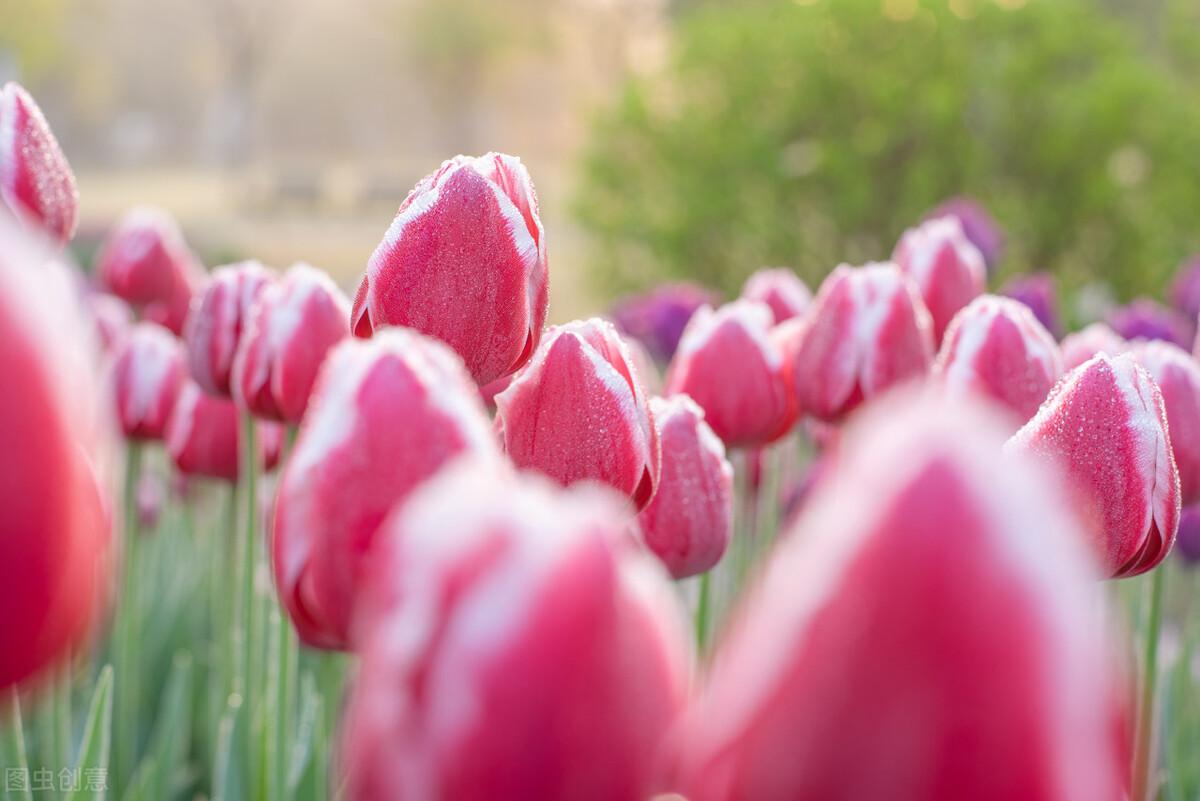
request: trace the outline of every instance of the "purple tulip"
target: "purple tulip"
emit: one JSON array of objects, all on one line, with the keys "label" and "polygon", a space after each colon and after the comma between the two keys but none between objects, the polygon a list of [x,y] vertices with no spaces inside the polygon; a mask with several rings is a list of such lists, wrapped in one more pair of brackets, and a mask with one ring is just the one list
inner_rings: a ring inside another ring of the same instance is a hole
[{"label": "purple tulip", "polygon": [[663,285],[647,292],[622,299],[612,309],[609,316],[622,332],[639,340],[656,360],[665,364],[674,354],[684,329],[696,310],[705,305],[718,306],[720,301],[714,293],[696,284],[682,282]]},{"label": "purple tulip", "polygon": [[1045,272],[1037,272],[1015,277],[1006,285],[1001,294],[1016,300],[1030,308],[1037,319],[1057,339],[1064,335],[1059,310],[1057,283],[1053,275]]},{"label": "purple tulip", "polygon": [[1109,325],[1120,335],[1129,340],[1140,338],[1144,339],[1168,341],[1190,351],[1194,337],[1194,322],[1181,313],[1147,298],[1139,298],[1124,306],[1113,309],[1108,316]]},{"label": "purple tulip", "polygon": [[1180,266],[1171,285],[1169,295],[1171,304],[1177,309],[1187,315],[1190,320],[1196,320],[1200,312],[1200,254],[1196,254],[1186,261]]},{"label": "purple tulip", "polygon": [[1181,559],[1190,564],[1200,563],[1200,503],[1183,508],[1181,516],[1176,541],[1175,551]]},{"label": "purple tulip", "polygon": [[1004,234],[995,220],[980,203],[967,197],[960,196],[946,200],[927,215],[926,219],[950,216],[958,219],[967,237],[982,254],[989,270],[994,269],[1002,256],[1004,244]]}]

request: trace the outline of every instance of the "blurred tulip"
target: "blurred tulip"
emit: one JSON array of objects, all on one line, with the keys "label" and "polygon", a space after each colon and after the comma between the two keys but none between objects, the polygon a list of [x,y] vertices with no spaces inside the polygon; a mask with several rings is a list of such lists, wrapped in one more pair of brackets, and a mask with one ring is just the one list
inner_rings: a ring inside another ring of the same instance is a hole
[{"label": "blurred tulip", "polygon": [[1171,304],[1191,320],[1195,321],[1200,313],[1200,254],[1196,254],[1186,261],[1180,266],[1171,285],[1169,293]]},{"label": "blurred tulip", "polygon": [[802,412],[828,422],[836,421],[862,403],[896,384],[922,377],[930,368],[933,357],[933,335],[930,315],[919,295],[916,285],[892,263],[876,263],[857,268],[842,264],[826,277],[804,322],[788,334],[793,386]]},{"label": "blurred tulip", "polygon": [[510,386],[496,397],[497,412],[495,424],[507,454],[519,468],[533,468],[566,485],[589,479],[607,484],[630,497],[637,508],[643,508],[654,494],[658,482],[660,465],[660,443],[644,389],[639,381],[625,343],[611,323],[595,318],[550,328],[528,366],[517,375]]},{"label": "blurred tulip", "polygon": [[217,268],[188,315],[184,336],[191,376],[206,393],[226,399],[231,396],[231,378],[234,359],[243,330],[247,326],[253,308],[268,285],[275,280],[274,273],[256,261],[246,261]]},{"label": "blurred tulip", "polygon": [[93,291],[86,295],[86,305],[91,314],[102,349],[106,353],[111,353],[133,326],[133,315],[127,304],[119,298],[103,292]]},{"label": "blurred tulip", "polygon": [[318,377],[311,404],[281,478],[276,500],[272,555],[277,589],[303,641],[311,646],[330,649],[348,648],[354,604],[376,530],[391,507],[455,456],[466,453],[500,460],[495,439],[476,392],[459,358],[445,345],[406,328],[384,330],[368,341],[345,341],[331,352]]},{"label": "blurred tulip", "polygon": [[1119,355],[1127,350],[1128,344],[1124,339],[1103,322],[1097,322],[1089,325],[1080,331],[1069,334],[1062,340],[1061,348],[1065,370],[1070,370],[1088,361],[1096,355],[1102,353],[1111,357]]},{"label": "blurred tulip", "polygon": [[476,158],[457,156],[420,181],[404,201],[384,238],[372,256],[354,300],[350,326],[357,336],[366,337],[385,325],[406,326],[447,343],[462,358],[475,381],[482,386],[519,369],[536,349],[546,316],[548,301],[548,270],[544,232],[538,213],[538,199],[529,175],[519,158],[495,152]]},{"label": "blurred tulip", "polygon": [[714,567],[725,553],[732,531],[733,497],[733,468],[726,458],[724,446],[704,420],[704,411],[687,395],[675,395],[668,398],[651,398],[651,409],[659,427],[662,446],[662,468],[659,488],[650,503],[637,517],[644,542],[676,579],[704,573]]},{"label": "blurred tulip", "polygon": [[958,314],[948,329],[933,372],[946,390],[955,396],[978,393],[997,401],[1013,412],[1021,424],[1033,416],[1062,372],[1062,359],[1057,342],[1035,317],[1029,308],[1015,300],[985,294],[975,300]]},{"label": "blurred tulip", "polygon": [[745,299],[762,302],[768,305],[772,312],[775,324],[801,316],[810,304],[812,299],[811,292],[805,283],[789,268],[764,268],[751,275],[744,284],[741,297]]},{"label": "blurred tulip", "polygon": [[1180,515],[1179,477],[1168,438],[1167,420],[1163,397],[1150,375],[1129,354],[1111,358],[1102,353],[1068,373],[1052,392],[1038,413],[1009,442],[1012,451],[1034,453],[1051,462],[1065,475],[1089,514],[1095,540],[1109,576],[1119,578],[1140,574],[1156,566],[1166,556],[1175,537]]},{"label": "blurred tulip", "polygon": [[0,692],[36,682],[83,644],[94,623],[101,617],[110,588],[114,545],[107,469],[113,433],[98,414],[104,394],[94,368],[98,351],[87,326],[79,324],[87,318],[64,270],[11,224],[0,219],[0,372],[7,388],[0,395],[0,549]]},{"label": "blurred tulip", "polygon": [[18,221],[44,233],[61,244],[68,242],[74,234],[77,220],[78,194],[74,175],[44,116],[32,97],[17,83],[9,82],[0,89],[0,200]]},{"label": "blurred tulip", "polygon": [[705,305],[716,306],[720,298],[714,293],[698,285],[689,283],[665,284],[644,294],[624,298],[613,307],[609,316],[623,333],[640,341],[657,362],[664,364],[673,358],[687,324],[698,309]]},{"label": "blurred tulip", "polygon": [[622,339],[628,352],[635,377],[639,380],[645,392],[649,394],[661,393],[663,385],[663,379],[656,363],[640,340],[633,337],[623,335]]},{"label": "blurred tulip", "polygon": [[1004,239],[1003,233],[994,219],[978,202],[966,197],[955,197],[943,203],[926,216],[927,220],[946,217],[952,217],[957,219],[966,235],[980,252],[990,271],[996,267],[1003,255]]},{"label": "blurred tulip", "polygon": [[244,327],[233,362],[231,386],[235,400],[244,408],[259,416],[296,424],[304,414],[318,371],[330,349],[349,334],[349,301],[327,274],[301,262],[293,266],[280,279],[264,288]]},{"label": "blurred tulip", "polygon": [[188,376],[182,344],[167,330],[153,323],[138,323],[116,348],[112,372],[112,382],[117,416],[126,437],[139,440],[158,440],[164,437],[167,425],[181,388]]},{"label": "blurred tulip", "polygon": [[1000,294],[1018,301],[1029,307],[1037,319],[1056,339],[1062,337],[1062,325],[1060,315],[1056,280],[1053,274],[1044,272],[1038,272],[1019,276],[1009,281]]},{"label": "blurred tulip", "polygon": [[1184,562],[1190,565],[1195,565],[1200,562],[1200,504],[1193,504],[1182,509],[1175,551]]},{"label": "blurred tulip", "polygon": [[[184,474],[220,479],[232,483],[239,479],[239,444],[243,433],[238,408],[230,399],[208,395],[190,378],[183,383],[165,432],[167,450],[176,468]],[[272,470],[279,460],[283,435],[283,428],[275,423],[262,422],[257,425],[258,449],[264,470]]]},{"label": "blurred tulip", "polygon": [[687,394],[704,410],[706,422],[729,447],[753,447],[767,444],[785,435],[796,421],[796,407],[787,383],[784,353],[776,335],[772,333],[773,318],[769,307],[758,301],[738,300],[714,310],[702,307],[691,320],[668,370],[665,389],[667,394]]},{"label": "blurred tulip", "polygon": [[957,218],[944,217],[926,221],[917,227],[906,230],[895,247],[893,258],[898,267],[914,281],[932,319],[934,343],[940,343],[947,327],[957,312],[985,290],[987,274],[983,256],[966,236]]},{"label": "blurred tulip", "polygon": [[484,385],[478,386],[478,393],[484,405],[490,412],[494,412],[496,407],[495,398],[510,386],[516,374],[510,374]]},{"label": "blurred tulip", "polygon": [[1116,333],[1128,340],[1138,339],[1163,340],[1188,349],[1192,347],[1195,334],[1195,321],[1174,310],[1164,306],[1150,299],[1140,298],[1125,306],[1114,309],[1108,314],[1108,322]]},{"label": "blurred tulip", "polygon": [[1188,352],[1170,343],[1159,341],[1135,342],[1128,351],[1148,373],[1158,386],[1163,398],[1168,424],[1168,433],[1179,476],[1181,501],[1186,505],[1200,500],[1200,366]]},{"label": "blurred tulip", "polygon": [[689,688],[690,651],[682,612],[664,573],[649,555],[623,536],[624,509],[617,498],[592,487],[560,491],[532,475],[503,481],[492,468],[457,464],[416,491],[385,524],[371,582],[395,601],[367,627],[359,674],[349,699],[342,740],[348,801],[645,801],[662,787],[664,739],[682,711]]},{"label": "blurred tulip", "polygon": [[888,398],[852,423],[833,475],[822,481],[791,535],[781,542],[715,655],[709,680],[684,727],[684,791],[689,801],[1120,801],[1128,774],[1110,728],[1127,710],[1114,703],[1117,668],[1096,619],[1095,570],[1064,492],[1034,464],[1000,458],[1004,426],[972,403],[934,403],[922,392],[918,397]]}]

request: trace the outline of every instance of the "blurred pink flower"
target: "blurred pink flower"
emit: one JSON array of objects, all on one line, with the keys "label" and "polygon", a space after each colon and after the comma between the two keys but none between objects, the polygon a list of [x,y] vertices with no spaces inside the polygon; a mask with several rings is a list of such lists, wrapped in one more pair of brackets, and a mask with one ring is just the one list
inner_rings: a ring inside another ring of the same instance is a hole
[{"label": "blurred pink flower", "polygon": [[746,281],[741,294],[742,298],[766,303],[771,309],[775,324],[801,316],[811,303],[812,295],[808,287],[789,267],[764,268],[751,275]]},{"label": "blurred pink flower", "polygon": [[913,280],[932,317],[934,343],[940,343],[947,327],[956,313],[985,290],[987,271],[983,256],[966,236],[957,218],[943,217],[926,221],[917,227],[906,230],[895,247],[892,258],[899,268]]},{"label": "blurred pink flower", "polygon": [[248,324],[253,308],[268,285],[275,280],[275,274],[256,261],[246,261],[220,267],[213,271],[211,279],[193,305],[187,319],[184,334],[191,376],[206,393],[226,399],[231,396],[231,377],[234,358],[243,330]]},{"label": "blurred pink flower", "polygon": [[111,380],[117,416],[124,434],[129,439],[158,440],[163,438],[176,401],[184,382],[188,380],[182,344],[168,331],[155,323],[143,322],[132,327],[115,351]]},{"label": "blurred pink flower", "polygon": [[24,88],[14,82],[9,82],[0,89],[0,201],[18,221],[44,233],[62,245],[73,237],[77,221],[78,193],[74,175],[57,141],[37,104]]}]

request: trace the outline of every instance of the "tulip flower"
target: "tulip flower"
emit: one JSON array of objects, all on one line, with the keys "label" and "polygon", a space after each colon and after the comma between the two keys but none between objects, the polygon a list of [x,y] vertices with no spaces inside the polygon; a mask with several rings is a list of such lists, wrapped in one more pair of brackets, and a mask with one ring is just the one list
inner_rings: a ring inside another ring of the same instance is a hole
[{"label": "tulip flower", "polygon": [[609,315],[621,332],[640,341],[656,361],[666,364],[674,355],[684,331],[692,316],[704,305],[714,306],[719,304],[719,297],[714,293],[698,285],[689,283],[673,283],[664,285],[644,294],[624,298],[612,308]]},{"label": "tulip flower", "polygon": [[139,440],[155,440],[162,439],[181,388],[187,377],[185,357],[181,343],[167,330],[153,323],[136,324],[116,349],[112,377],[118,419],[126,437]]},{"label": "tulip flower", "polygon": [[[183,383],[166,429],[165,438],[168,453],[177,469],[187,475],[220,479],[232,483],[238,481],[240,440],[243,435],[238,407],[229,399],[214,396],[202,391],[196,382],[189,379]],[[261,456],[263,469],[270,470],[278,463],[284,430],[278,424],[264,423],[257,426],[258,452]]]},{"label": "tulip flower", "polygon": [[948,329],[934,367],[934,373],[946,390],[956,396],[979,393],[994,399],[1012,411],[1022,423],[1034,415],[1062,372],[1061,355],[1056,341],[1037,320],[1029,308],[1015,300],[985,294],[973,301],[957,315]]},{"label": "tulip flower", "polygon": [[995,269],[1002,257],[1004,246],[1004,235],[997,223],[982,205],[969,198],[957,197],[944,202],[926,216],[926,220],[951,217],[958,221],[966,235],[984,257],[989,270]]},{"label": "tulip flower", "polygon": [[732,532],[733,496],[733,468],[726,458],[724,446],[704,420],[704,411],[687,395],[676,395],[666,398],[651,398],[651,409],[659,426],[662,449],[662,463],[659,488],[650,503],[637,517],[643,541],[676,579],[706,572],[715,566],[724,554]]},{"label": "tulip flower", "polygon": [[102,350],[106,353],[112,353],[133,326],[132,312],[123,300],[107,293],[94,291],[87,294],[86,306],[91,315]]},{"label": "tulip flower", "polygon": [[1065,370],[1070,370],[1088,361],[1096,355],[1102,353],[1111,357],[1119,355],[1128,348],[1128,343],[1105,323],[1097,322],[1089,325],[1080,331],[1069,334],[1062,340],[1061,349]]},{"label": "tulip flower", "polygon": [[356,336],[367,337],[384,325],[406,326],[447,343],[464,361],[474,380],[481,386],[513,372],[526,363],[538,344],[548,307],[548,270],[544,231],[538,213],[538,200],[529,175],[519,158],[493,152],[477,158],[457,156],[420,181],[403,202],[389,230],[371,258],[353,303],[351,326]]},{"label": "tulip flower", "polygon": [[1038,320],[1056,338],[1063,336],[1056,281],[1052,273],[1039,272],[1016,277],[1007,284],[1001,293],[1028,306]]},{"label": "tulip flower", "polygon": [[949,406],[920,397],[888,398],[851,423],[833,473],[818,485],[792,533],[782,540],[715,653],[711,674],[682,731],[683,794],[692,801],[1123,801],[1128,771],[1111,729],[1126,711],[1114,698],[1119,673],[1096,619],[1095,569],[1064,491],[1033,461],[1000,458],[1005,426],[969,400]]},{"label": "tulip flower", "polygon": [[0,693],[35,683],[73,652],[82,650],[93,625],[101,618],[111,579],[113,536],[107,471],[111,433],[94,413],[103,392],[94,370],[97,346],[64,269],[33,244],[13,224],[0,220],[0,371],[7,389],[0,393],[0,485],[0,663]]},{"label": "tulip flower", "polygon": [[618,498],[591,486],[562,491],[531,475],[504,480],[492,468],[456,464],[416,491],[386,522],[371,583],[394,601],[364,627],[359,672],[347,705],[341,748],[348,801],[495,801],[500,798],[527,801],[646,801],[664,786],[664,743],[684,704],[689,688],[690,651],[682,612],[664,573],[651,557],[623,535],[624,510]]},{"label": "tulip flower", "polygon": [[368,341],[347,341],[334,348],[321,371],[295,446],[283,471],[277,494],[272,549],[276,586],[301,638],[312,647],[341,650],[350,646],[350,628],[359,586],[375,532],[391,507],[457,455],[468,454],[500,460],[495,438],[474,387],[460,359],[446,346],[407,328],[384,330]]},{"label": "tulip flower", "polygon": [[892,263],[880,263],[858,268],[841,265],[826,277],[804,322],[788,334],[792,379],[800,410],[826,422],[835,422],[865,401],[898,384],[921,377],[929,370],[933,357],[933,332],[931,319],[915,284]]},{"label": "tulip flower", "polygon": [[756,272],[749,277],[743,287],[741,298],[766,303],[771,309],[775,324],[801,316],[808,307],[812,299],[811,292],[805,283],[789,268],[766,268]]},{"label": "tulip flower", "polygon": [[246,322],[234,359],[231,383],[234,399],[243,407],[257,415],[294,424],[299,422],[304,413],[319,369],[330,349],[349,334],[349,301],[327,274],[306,264],[298,264],[290,268],[279,281],[266,287]]},{"label": "tulip flower", "polygon": [[984,291],[986,283],[986,266],[982,255],[966,236],[957,218],[944,217],[927,221],[904,232],[895,248],[893,259],[900,269],[913,279],[932,318],[934,341],[940,343],[947,327],[956,313]]},{"label": "tulip flower", "polygon": [[1184,562],[1193,566],[1200,562],[1200,502],[1183,508],[1176,542],[1175,551]]},{"label": "tulip flower", "polygon": [[76,227],[78,196],[74,175],[55,137],[34,99],[18,84],[10,82],[0,88],[0,201],[17,220],[63,244],[72,238]]},{"label": "tulip flower", "polygon": [[1195,335],[1195,320],[1190,318],[1175,310],[1164,306],[1150,299],[1140,298],[1125,306],[1112,310],[1108,316],[1108,322],[1118,334],[1128,340],[1139,339],[1152,339],[1168,341],[1181,347],[1191,349]]},{"label": "tulip flower", "polygon": [[1181,499],[1184,504],[1200,501],[1200,366],[1187,351],[1164,341],[1134,342],[1129,352],[1148,373],[1158,386],[1163,398],[1168,424],[1169,439],[1179,475]]},{"label": "tulip flower", "polygon": [[1089,516],[1097,550],[1102,554],[1107,575],[1118,578],[1140,574],[1153,568],[1166,556],[1176,535],[1181,505],[1179,477],[1170,445],[1163,396],[1147,371],[1128,354],[1112,358],[1101,354],[1066,374],[1039,411],[1013,438],[1008,446],[1014,451],[1031,452],[1054,464],[1069,480]]},{"label": "tulip flower", "polygon": [[623,335],[622,339],[629,354],[631,365],[644,390],[648,393],[661,393],[663,385],[663,379],[657,364],[641,341],[633,337]]},{"label": "tulip flower", "polygon": [[254,306],[267,286],[275,279],[273,273],[256,261],[245,261],[216,269],[188,316],[184,334],[191,375],[204,391],[215,396],[227,398],[231,396],[231,377],[234,359],[240,339]]},{"label": "tulip flower", "polygon": [[496,427],[508,455],[518,467],[536,469],[564,485],[587,480],[605,483],[631,498],[637,508],[643,508],[654,494],[660,474],[660,443],[645,393],[625,343],[611,323],[595,318],[550,328],[528,366],[519,373],[505,391],[496,396]]}]

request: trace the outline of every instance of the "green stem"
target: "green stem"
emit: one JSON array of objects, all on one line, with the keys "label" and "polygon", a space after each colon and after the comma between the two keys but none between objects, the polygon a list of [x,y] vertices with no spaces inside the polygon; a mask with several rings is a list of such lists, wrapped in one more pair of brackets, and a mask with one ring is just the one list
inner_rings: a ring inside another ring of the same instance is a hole
[{"label": "green stem", "polygon": [[1152,775],[1152,758],[1154,739],[1158,652],[1162,620],[1162,605],[1166,573],[1165,566],[1161,565],[1151,575],[1149,618],[1147,622],[1142,681],[1142,689],[1133,768],[1133,801],[1153,801],[1157,780]]},{"label": "green stem", "polygon": [[708,639],[711,598],[711,571],[702,574],[700,578],[699,594],[695,619],[695,628],[697,655],[703,657]]},{"label": "green stem", "polygon": [[136,760],[136,750],[138,738],[138,713],[137,624],[138,602],[137,595],[138,577],[139,525],[137,503],[137,492],[141,474],[143,451],[139,443],[131,441],[127,445],[123,506],[125,528],[124,547],[123,589],[118,615],[115,674],[117,719],[115,744],[114,775],[115,786],[122,787],[128,780]]},{"label": "green stem", "polygon": [[18,771],[22,780],[9,783],[7,775],[5,779],[9,798],[21,801],[32,801],[31,778],[24,738],[24,729],[18,692],[14,689],[7,700],[7,736],[1,740],[7,745],[3,754],[3,764],[5,768],[12,767]]},{"label": "green stem", "polygon": [[240,686],[245,693],[251,692],[250,680],[254,663],[253,653],[258,641],[254,639],[255,631],[255,578],[258,551],[257,522],[257,498],[256,487],[257,475],[256,430],[254,418],[246,412],[243,419],[242,446],[241,450],[242,460],[239,476],[239,491],[244,511],[242,575],[242,618],[243,644],[241,682]]}]

